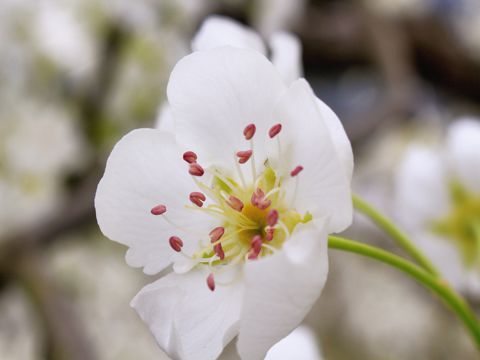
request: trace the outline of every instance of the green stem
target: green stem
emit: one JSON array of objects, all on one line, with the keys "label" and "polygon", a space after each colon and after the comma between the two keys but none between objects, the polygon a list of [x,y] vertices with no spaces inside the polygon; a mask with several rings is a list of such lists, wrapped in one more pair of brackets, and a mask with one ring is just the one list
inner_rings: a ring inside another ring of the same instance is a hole
[{"label": "green stem", "polygon": [[392,266],[409,275],[442,299],[462,321],[470,333],[479,349],[480,349],[480,325],[475,314],[463,298],[450,288],[447,283],[431,274],[424,269],[411,262],[396,255],[376,247],[348,239],[336,236],[329,236],[328,241],[329,248],[347,251],[375,259]]},{"label": "green stem", "polygon": [[399,229],[394,223],[378,211],[357,195],[353,195],[352,199],[355,208],[367,216],[377,225],[390,236],[420,265],[431,274],[437,277],[440,277],[440,273],[430,261],[413,243],[404,232]]}]

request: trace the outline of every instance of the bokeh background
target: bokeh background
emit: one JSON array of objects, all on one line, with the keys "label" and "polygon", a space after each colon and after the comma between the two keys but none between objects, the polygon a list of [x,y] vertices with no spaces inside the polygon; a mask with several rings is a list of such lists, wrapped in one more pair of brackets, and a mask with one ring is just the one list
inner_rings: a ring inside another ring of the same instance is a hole
[{"label": "bokeh background", "polygon": [[[476,0],[309,0],[0,0],[0,360],[70,359],[74,360],[167,359],[128,303],[137,291],[153,279],[125,265],[123,247],[104,238],[97,228],[92,200],[109,152],[119,138],[133,128],[154,126],[170,71],[177,60],[190,51],[190,40],[204,19],[211,14],[227,15],[256,29],[266,40],[276,30],[288,30],[298,35],[302,43],[305,75],[318,95],[338,113],[351,140],[355,156],[354,190],[394,218],[394,176],[405,150],[413,140],[442,138],[448,124],[460,116],[480,116],[480,2]],[[325,359],[338,360],[477,359],[472,343],[458,321],[432,296],[408,278],[384,266],[356,256],[330,251],[330,275],[324,292],[304,323],[312,330]],[[348,233],[352,237],[398,252],[391,242],[359,215]],[[232,345],[222,355],[224,359],[236,359]],[[480,301],[473,297],[469,300],[480,310]]]}]

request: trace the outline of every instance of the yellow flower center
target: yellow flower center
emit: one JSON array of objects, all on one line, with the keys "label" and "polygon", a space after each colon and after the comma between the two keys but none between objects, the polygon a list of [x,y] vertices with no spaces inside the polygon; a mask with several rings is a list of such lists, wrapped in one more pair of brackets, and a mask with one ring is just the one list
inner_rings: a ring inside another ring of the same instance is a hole
[{"label": "yellow flower center", "polygon": [[449,214],[442,218],[433,222],[432,226],[432,230],[435,234],[440,235],[454,242],[458,248],[465,264],[469,267],[476,266],[480,266],[480,194],[475,194],[468,191],[458,182],[452,182],[450,188],[451,208]]}]

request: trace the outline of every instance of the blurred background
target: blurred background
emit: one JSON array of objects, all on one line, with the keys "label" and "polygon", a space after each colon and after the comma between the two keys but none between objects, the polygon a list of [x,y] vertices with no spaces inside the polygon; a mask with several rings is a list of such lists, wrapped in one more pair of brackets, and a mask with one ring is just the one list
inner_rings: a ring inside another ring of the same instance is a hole
[{"label": "blurred background", "polygon": [[[130,129],[154,126],[170,71],[177,60],[190,51],[190,40],[204,19],[211,14],[227,15],[257,30],[266,40],[276,30],[288,30],[298,35],[302,43],[305,74],[318,96],[333,108],[343,122],[355,153],[354,190],[395,218],[395,174],[406,148],[415,141],[439,142],[450,122],[461,116],[480,116],[480,2],[476,0],[309,0],[0,0],[0,359],[12,360],[61,359],[168,359],[157,346],[153,338],[128,304],[143,284],[153,281],[139,270],[126,266],[123,247],[104,238],[96,225],[93,198],[108,155],[116,141]],[[356,256],[330,251],[330,274],[324,293],[304,322],[312,331],[325,360],[477,359],[472,343],[463,328],[438,300],[408,278],[380,264]],[[349,236],[398,252],[397,248],[360,215],[348,231]],[[236,359],[232,345],[222,355],[224,359]],[[469,299],[480,311],[480,301],[473,295]]]}]

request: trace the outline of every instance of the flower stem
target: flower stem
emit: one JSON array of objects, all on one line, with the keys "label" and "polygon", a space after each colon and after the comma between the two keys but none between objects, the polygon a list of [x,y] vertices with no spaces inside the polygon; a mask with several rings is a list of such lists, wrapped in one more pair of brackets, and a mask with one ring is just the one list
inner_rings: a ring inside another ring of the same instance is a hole
[{"label": "flower stem", "polygon": [[475,314],[463,298],[454,291],[446,282],[413,263],[401,257],[379,248],[356,241],[336,236],[329,236],[328,241],[329,248],[355,253],[364,256],[375,259],[392,266],[409,275],[442,299],[461,320],[473,338],[478,349],[480,350],[480,324]]},{"label": "flower stem", "polygon": [[352,200],[355,208],[368,217],[377,225],[397,242],[399,246],[403,248],[415,261],[427,271],[436,277],[440,277],[440,273],[430,261],[414,244],[403,231],[402,231],[390,220],[369,204],[358,196],[353,194]]}]

